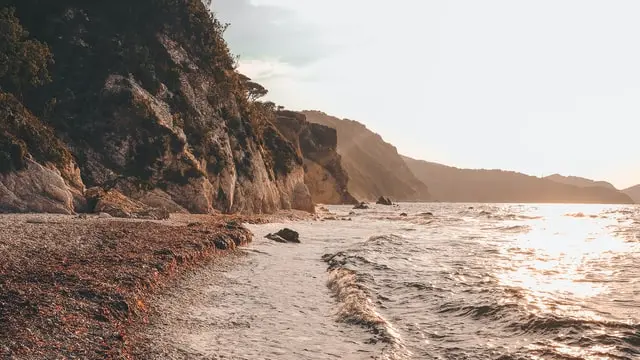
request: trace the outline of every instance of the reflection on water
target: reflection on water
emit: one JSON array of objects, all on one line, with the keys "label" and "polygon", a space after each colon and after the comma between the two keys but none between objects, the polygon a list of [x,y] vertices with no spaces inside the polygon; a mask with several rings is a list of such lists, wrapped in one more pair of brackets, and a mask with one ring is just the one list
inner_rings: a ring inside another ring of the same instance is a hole
[{"label": "reflection on water", "polygon": [[[371,227],[387,220],[376,241],[369,241],[350,247],[348,254],[367,261],[352,262],[349,266],[371,276],[363,283],[372,289],[371,294],[385,309],[381,312],[396,324],[415,358],[462,359],[640,359],[640,291],[639,276],[640,248],[638,240],[640,213],[636,207],[588,205],[498,205],[404,204],[400,210],[411,214],[403,221],[415,224],[412,229],[389,222],[391,211],[379,208],[360,214],[360,221]],[[427,211],[435,213],[426,221],[420,214]]]},{"label": "reflection on water", "polygon": [[300,233],[302,245],[281,245],[262,238],[266,234],[279,230],[284,224],[251,226],[257,237],[243,266],[234,267],[223,276],[204,274],[201,280],[189,283],[175,296],[197,300],[192,306],[166,310],[162,322],[180,324],[157,332],[157,341],[176,342],[189,359],[329,359],[546,360],[640,360],[640,208],[620,206],[555,205],[402,204],[397,207],[377,206],[354,213],[347,206],[330,206],[334,218],[348,217],[353,221],[300,222],[287,225]]}]

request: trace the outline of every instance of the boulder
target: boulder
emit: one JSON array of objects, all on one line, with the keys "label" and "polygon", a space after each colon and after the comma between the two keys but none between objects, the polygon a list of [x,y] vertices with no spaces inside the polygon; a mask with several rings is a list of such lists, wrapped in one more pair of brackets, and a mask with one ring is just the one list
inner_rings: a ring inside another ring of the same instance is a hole
[{"label": "boulder", "polygon": [[362,210],[369,209],[369,207],[365,202],[361,202],[361,203],[353,207],[355,208],[352,209],[357,209]]},{"label": "boulder", "polygon": [[402,217],[406,217],[409,215],[406,213],[401,213],[400,216]]},{"label": "boulder", "polygon": [[384,205],[389,206],[393,205],[393,203],[390,199],[383,196],[381,196],[377,201],[376,203],[380,205]]},{"label": "boulder", "polygon": [[107,214],[114,217],[159,220],[169,219],[169,212],[164,209],[153,208],[138,201],[128,198],[118,191],[114,190],[105,191],[100,188],[90,188],[84,193],[94,213]]},{"label": "boulder", "polygon": [[281,243],[287,243],[287,241],[278,235],[274,234],[269,234],[265,236],[265,238]]},{"label": "boulder", "polygon": [[315,213],[315,206],[312,200],[311,194],[307,186],[303,183],[298,183],[293,190],[292,201],[292,205],[291,203],[293,209],[305,211],[311,213]]},{"label": "boulder", "polygon": [[283,243],[287,242],[294,243],[300,243],[299,236],[298,232],[287,228],[285,228],[274,234],[269,234],[264,237],[274,241]]}]

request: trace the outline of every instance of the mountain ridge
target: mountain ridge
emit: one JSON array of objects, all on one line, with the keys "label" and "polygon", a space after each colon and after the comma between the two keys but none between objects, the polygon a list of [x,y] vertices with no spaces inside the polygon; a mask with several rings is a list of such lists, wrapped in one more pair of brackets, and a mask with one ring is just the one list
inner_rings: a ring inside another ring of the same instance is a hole
[{"label": "mountain ridge", "polygon": [[609,203],[632,204],[633,200],[628,196],[616,190],[608,189],[604,187],[589,187],[585,188],[556,182],[545,178],[536,177],[512,171],[476,169],[463,169],[403,156],[403,158],[417,177],[426,183],[435,199],[448,202],[529,203]]}]

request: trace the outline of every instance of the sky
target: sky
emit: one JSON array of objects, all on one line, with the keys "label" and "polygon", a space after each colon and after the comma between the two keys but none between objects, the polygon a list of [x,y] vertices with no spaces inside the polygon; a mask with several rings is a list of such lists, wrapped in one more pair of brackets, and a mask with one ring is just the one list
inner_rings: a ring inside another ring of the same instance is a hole
[{"label": "sky", "polygon": [[268,99],[291,110],[320,110],[330,115],[359,121],[397,147],[400,154],[457,167],[513,170],[543,177],[555,173],[609,181],[621,189],[640,183],[640,21],[640,2],[635,0],[502,0],[213,0],[213,9],[219,19],[230,24],[225,36],[233,53],[240,56],[240,71],[269,89]]}]

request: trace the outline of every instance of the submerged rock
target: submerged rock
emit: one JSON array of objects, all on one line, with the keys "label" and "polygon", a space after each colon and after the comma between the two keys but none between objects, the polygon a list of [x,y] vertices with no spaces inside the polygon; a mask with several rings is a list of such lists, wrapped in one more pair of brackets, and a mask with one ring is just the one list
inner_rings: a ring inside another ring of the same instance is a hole
[{"label": "submerged rock", "polygon": [[353,207],[355,208],[352,209],[358,209],[362,210],[369,209],[369,207],[365,202],[361,202],[361,203]]},{"label": "submerged rock", "polygon": [[402,217],[406,217],[409,215],[406,213],[401,213],[400,216]]}]

